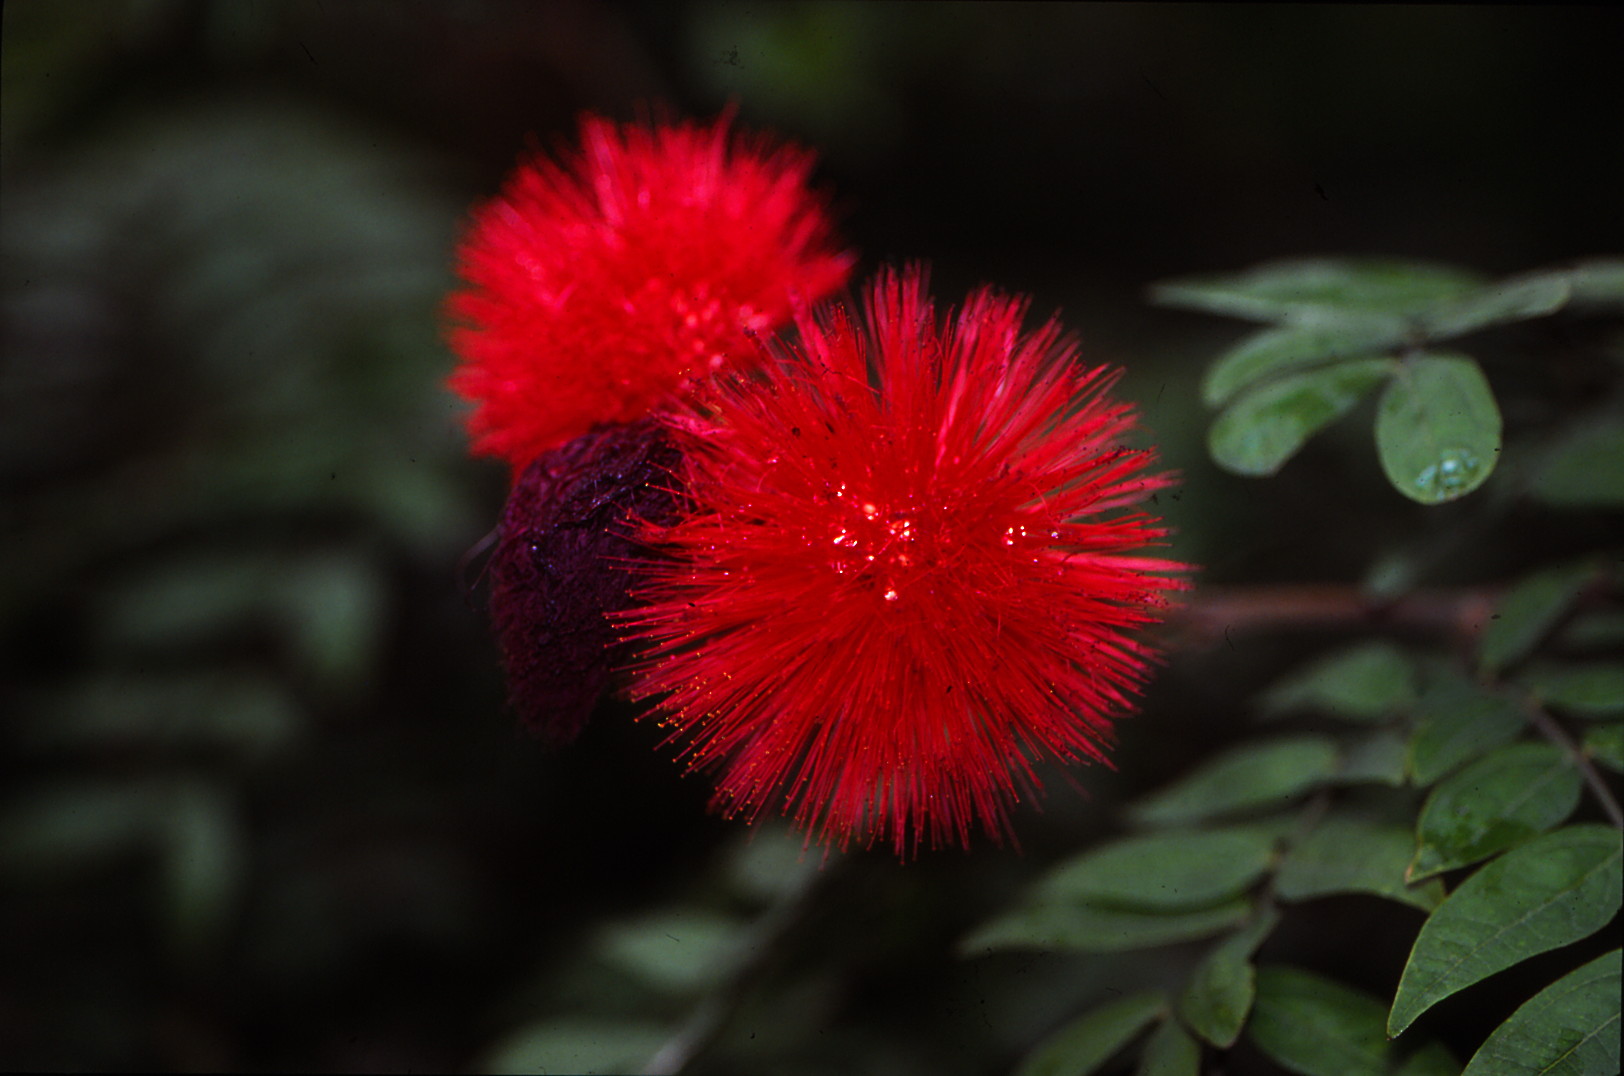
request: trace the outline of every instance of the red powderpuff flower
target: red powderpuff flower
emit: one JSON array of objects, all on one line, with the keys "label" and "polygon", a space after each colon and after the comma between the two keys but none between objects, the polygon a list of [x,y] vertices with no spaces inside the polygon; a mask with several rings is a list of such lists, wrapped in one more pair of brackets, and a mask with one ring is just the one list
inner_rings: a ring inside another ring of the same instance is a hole
[{"label": "red powderpuff flower", "polygon": [[844,285],[853,259],[833,249],[825,203],[806,188],[810,154],[729,133],[730,115],[709,124],[623,125],[588,115],[581,123],[581,150],[558,162],[540,158],[518,168],[496,199],[478,210],[459,252],[459,269],[470,287],[451,296],[448,310],[461,324],[449,337],[462,360],[450,387],[478,405],[468,421],[477,453],[505,457],[518,473],[531,459],[603,423],[631,423],[689,388],[694,380],[761,353],[753,338],[786,322],[795,304],[816,299]]},{"label": "red powderpuff flower", "polygon": [[1185,565],[1139,554],[1167,532],[1134,506],[1172,480],[1146,471],[1154,454],[1122,445],[1136,422],[1130,408],[1107,397],[1116,372],[1075,368],[1076,348],[1054,321],[1022,334],[1026,301],[978,290],[945,327],[938,326],[921,271],[883,275],[868,295],[866,330],[842,310],[799,319],[800,345],[756,378],[730,377],[673,425],[685,455],[677,520],[645,528],[645,539],[666,557],[648,563],[641,607],[622,615],[623,628],[644,647],[635,695],[652,699],[690,767],[717,770],[717,807],[752,819],[775,805],[821,842],[841,846],[884,838],[906,857],[923,841],[967,843],[974,823],[998,841],[1010,834],[1007,812],[1022,794],[1035,795],[1037,762],[1104,761],[1113,714],[1126,710],[1154,655],[1130,633],[1160,617]]}]

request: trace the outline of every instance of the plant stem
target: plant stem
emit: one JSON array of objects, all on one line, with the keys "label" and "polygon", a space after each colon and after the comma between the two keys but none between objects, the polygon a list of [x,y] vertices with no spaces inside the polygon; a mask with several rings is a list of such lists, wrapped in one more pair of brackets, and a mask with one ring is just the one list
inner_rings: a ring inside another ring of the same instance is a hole
[{"label": "plant stem", "polygon": [[832,857],[819,869],[804,869],[793,886],[785,891],[756,921],[742,946],[742,955],[725,982],[702,998],[673,1035],[663,1043],[643,1069],[644,1076],[675,1076],[719,1038],[733,1014],[763,976],[785,937],[803,921],[814,903],[814,897],[844,863],[844,857]]},{"label": "plant stem", "polygon": [[1589,758],[1550,714],[1530,696],[1525,703],[1525,710],[1530,721],[1543,735],[1564,752],[1578,769],[1611,823],[1617,829],[1624,830],[1624,812],[1606,781]]},{"label": "plant stem", "polygon": [[1215,587],[1199,589],[1189,602],[1175,609],[1168,618],[1171,646],[1183,649],[1201,649],[1224,643],[1233,644],[1235,635],[1270,630],[1313,628],[1380,628],[1424,631],[1468,638],[1475,636],[1492,615],[1496,591],[1487,588],[1435,589],[1414,591],[1392,600],[1379,600],[1354,585],[1285,584],[1253,587]]}]

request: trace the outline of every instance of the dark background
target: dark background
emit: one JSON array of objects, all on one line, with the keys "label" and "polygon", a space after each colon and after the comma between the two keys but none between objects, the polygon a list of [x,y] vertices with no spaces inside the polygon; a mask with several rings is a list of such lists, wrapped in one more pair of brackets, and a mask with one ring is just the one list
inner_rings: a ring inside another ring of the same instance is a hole
[{"label": "dark background", "polygon": [[[1494,275],[1620,249],[1624,17],[1598,9],[1235,5],[259,2],[13,2],[5,4],[0,225],[0,634],[0,1068],[457,1070],[512,1063],[526,1027],[567,1016],[587,1038],[670,1026],[708,980],[709,956],[662,950],[657,937],[732,938],[797,870],[793,839],[706,817],[703,780],[685,780],[617,703],[572,751],[550,754],[512,728],[477,593],[464,597],[458,560],[495,522],[506,480],[499,464],[466,460],[438,315],[461,220],[526,147],[559,145],[583,108],[629,119],[641,105],[706,116],[736,100],[742,120],[814,147],[861,266],[928,258],[943,301],[990,281],[1063,311],[1091,360],[1117,362],[1184,491],[1164,506],[1205,581],[1355,580],[1396,537],[1458,524],[1460,513],[1411,506],[1386,487],[1360,422],[1344,423],[1267,484],[1225,476],[1205,462],[1196,378],[1237,326],[1147,306],[1149,281],[1306,253],[1388,254],[1462,263]],[[958,962],[950,944],[1053,856],[1106,830],[1122,797],[1164,779],[1235,729],[1243,696],[1301,640],[1176,656],[1123,736],[1118,771],[1082,774],[1088,798],[1057,782],[1043,812],[1019,817],[1025,851],[937,852],[910,866],[863,854],[784,949],[716,1070],[947,1072],[997,1071],[1102,983],[1085,961]],[[1538,541],[1456,557],[1438,577],[1472,578],[1513,569]],[[1514,334],[1476,354],[1498,382],[1541,340]],[[1403,951],[1350,971],[1381,986]],[[1508,430],[1545,417],[1510,401]]]}]

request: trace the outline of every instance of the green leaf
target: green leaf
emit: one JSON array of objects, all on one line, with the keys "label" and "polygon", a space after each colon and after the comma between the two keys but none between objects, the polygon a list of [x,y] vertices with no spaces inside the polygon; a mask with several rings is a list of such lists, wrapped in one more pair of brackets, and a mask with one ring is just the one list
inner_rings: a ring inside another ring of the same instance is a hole
[{"label": "green leaf", "polygon": [[1567,974],[1527,1001],[1493,1032],[1469,1062],[1463,1076],[1497,1076],[1504,1073],[1526,1073],[1541,1076],[1612,1076],[1620,1071],[1621,951],[1616,949]]},{"label": "green leaf", "polygon": [[1559,642],[1566,648],[1577,650],[1615,650],[1624,647],[1624,612],[1604,611],[1578,614],[1559,634]]},{"label": "green leaf", "polygon": [[1211,908],[1181,913],[1157,914],[1119,910],[1087,905],[1031,904],[1000,916],[979,928],[961,943],[961,952],[968,956],[997,949],[1028,949],[1085,952],[1113,952],[1147,948],[1197,939],[1219,933],[1246,920],[1252,911],[1248,900],[1236,899]]},{"label": "green leaf", "polygon": [[199,961],[213,954],[232,916],[246,864],[241,830],[230,802],[221,789],[198,781],[180,781],[170,790],[162,876],[162,893],[171,943],[182,961]]},{"label": "green leaf", "polygon": [[1569,274],[1562,272],[1532,274],[1495,283],[1464,297],[1439,304],[1418,317],[1418,328],[1421,335],[1434,340],[1464,335],[1490,326],[1548,315],[1566,305],[1572,293]]},{"label": "green leaf", "polygon": [[1388,1034],[1398,1036],[1432,1005],[1486,977],[1540,953],[1574,942],[1604,927],[1620,909],[1621,891],[1620,861],[1624,856],[1619,832],[1598,824],[1571,826],[1540,837],[1493,860],[1464,881],[1423,925],[1404,970],[1388,1021]]},{"label": "green leaf", "polygon": [[1373,321],[1341,320],[1312,325],[1296,325],[1264,329],[1249,337],[1216,360],[1209,368],[1202,384],[1202,400],[1208,407],[1218,407],[1228,402],[1243,388],[1270,377],[1337,360],[1370,356],[1390,349],[1405,339],[1402,327],[1381,319]]},{"label": "green leaf", "polygon": [[1182,779],[1142,800],[1129,811],[1136,822],[1152,825],[1174,825],[1267,808],[1279,808],[1336,776],[1340,755],[1335,740],[1324,735],[1299,735],[1244,745],[1221,754]]},{"label": "green leaf", "polygon": [[1608,718],[1624,714],[1624,662],[1559,663],[1542,662],[1530,666],[1515,678],[1544,704],[1579,718]]},{"label": "green leaf", "polygon": [[1276,473],[1316,431],[1355,407],[1369,392],[1398,369],[1399,363],[1386,357],[1351,360],[1325,368],[1287,375],[1241,393],[1216,419],[1208,432],[1208,449],[1215,462],[1234,473],[1251,476],[1266,476]]},{"label": "green leaf", "polygon": [[1282,1067],[1305,1076],[1415,1076],[1457,1072],[1458,1066],[1442,1047],[1430,1042],[1411,1052],[1387,1041],[1383,1028],[1383,1005],[1372,997],[1315,974],[1287,966],[1265,966],[1258,969],[1258,992],[1248,1033],[1254,1043]]},{"label": "green leaf", "polygon": [[1624,772],[1624,722],[1612,722],[1596,725],[1586,730],[1583,745],[1583,750],[1587,756],[1617,772]]},{"label": "green leaf", "polygon": [[1567,270],[1574,302],[1619,307],[1624,307],[1624,260],[1612,259],[1593,259],[1574,266]]},{"label": "green leaf", "polygon": [[1497,671],[1525,657],[1556,624],[1590,584],[1597,574],[1594,564],[1587,560],[1541,570],[1521,580],[1501,597],[1494,616],[1486,627],[1479,642],[1479,665],[1485,671]]},{"label": "green leaf", "polygon": [[1362,893],[1389,898],[1429,912],[1443,901],[1443,888],[1437,881],[1420,885],[1406,885],[1404,873],[1414,848],[1414,839],[1405,827],[1349,815],[1334,815],[1324,818],[1316,828],[1287,852],[1276,876],[1275,893],[1282,901],[1295,902],[1335,894]]},{"label": "green leaf", "polygon": [[1617,508],[1624,505],[1624,423],[1609,421],[1573,429],[1552,449],[1532,478],[1529,492],[1538,500],[1553,507],[1579,509],[1596,508]]},{"label": "green leaf", "polygon": [[1017,1071],[1017,1076],[1084,1076],[1097,1070],[1161,1015],[1165,1010],[1165,996],[1157,990],[1132,995],[1098,1008],[1068,1023],[1040,1043],[1025,1059]]},{"label": "green leaf", "polygon": [[1148,1039],[1137,1070],[1138,1076],[1199,1076],[1201,1047],[1174,1019],[1168,1019],[1163,1021]]},{"label": "green leaf", "polygon": [[1409,358],[1389,381],[1378,406],[1375,431],[1378,453],[1389,482],[1405,496],[1424,504],[1438,504],[1464,496],[1482,485],[1494,470],[1501,444],[1501,418],[1492,391],[1477,364],[1465,355],[1429,354]]},{"label": "green leaf", "polygon": [[631,974],[651,987],[672,994],[694,994],[715,982],[724,973],[741,937],[741,925],[734,919],[702,909],[688,909],[667,909],[635,920],[612,923],[604,929],[598,941],[598,949],[605,962]]},{"label": "green leaf", "polygon": [[1340,785],[1376,783],[1397,787],[1405,783],[1408,743],[1400,733],[1390,730],[1378,730],[1348,744],[1340,767],[1333,783]]},{"label": "green leaf", "polygon": [[1407,874],[1412,881],[1475,863],[1561,824],[1579,804],[1582,779],[1564,753],[1549,743],[1521,743],[1495,750],[1439,784],[1427,799],[1417,825],[1417,848]]},{"label": "green leaf", "polygon": [[642,1071],[671,1033],[655,1024],[639,1021],[563,1017],[526,1026],[504,1038],[482,1059],[479,1069],[492,1073],[589,1073],[606,1074]]},{"label": "green leaf", "polygon": [[1416,699],[1416,677],[1412,663],[1402,651],[1387,642],[1369,642],[1336,651],[1271,687],[1261,699],[1266,712],[1273,714],[1301,711],[1319,712],[1357,722],[1375,722],[1408,709]]},{"label": "green leaf", "polygon": [[1177,1001],[1179,1015],[1191,1029],[1213,1045],[1227,1049],[1236,1041],[1250,1011],[1255,994],[1255,970],[1251,962],[1252,955],[1279,922],[1279,914],[1272,908],[1265,908],[1255,920],[1233,935],[1219,942],[1194,969]]},{"label": "green leaf", "polygon": [[1152,288],[1152,300],[1160,304],[1267,322],[1322,322],[1334,319],[1373,321],[1379,318],[1402,325],[1404,317],[1449,300],[1464,298],[1483,286],[1483,278],[1451,267],[1386,259],[1295,259],[1267,264],[1239,273],[1167,281]]},{"label": "green leaf", "polygon": [[1117,840],[1060,864],[1037,885],[1037,900],[1048,903],[1080,902],[1129,910],[1162,912],[1201,909],[1239,895],[1265,874],[1272,862],[1275,838],[1265,831],[1240,827],[1218,830],[1159,833]]},{"label": "green leaf", "polygon": [[1438,670],[1432,681],[1424,690],[1416,706],[1417,723],[1409,745],[1408,769],[1415,783],[1425,787],[1472,758],[1512,740],[1526,727],[1526,720],[1516,700],[1488,689],[1451,669]]}]

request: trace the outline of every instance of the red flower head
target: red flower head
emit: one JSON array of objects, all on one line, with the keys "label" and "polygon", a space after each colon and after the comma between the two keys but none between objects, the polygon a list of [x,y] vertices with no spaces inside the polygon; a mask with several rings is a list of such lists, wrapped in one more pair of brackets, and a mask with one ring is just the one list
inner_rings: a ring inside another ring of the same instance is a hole
[{"label": "red flower head", "polygon": [[800,345],[757,377],[729,377],[672,424],[686,457],[679,472],[684,498],[674,524],[648,526],[645,538],[667,558],[647,564],[641,607],[622,615],[625,629],[645,647],[636,695],[653,698],[690,766],[718,770],[717,805],[752,818],[777,805],[820,841],[841,846],[882,836],[906,856],[923,841],[967,843],[973,822],[1000,841],[1019,792],[1035,792],[1035,762],[1103,760],[1113,714],[1124,710],[1153,657],[1130,632],[1158,619],[1184,565],[1137,555],[1166,531],[1132,506],[1172,480],[1146,471],[1153,453],[1123,447],[1135,416],[1105,394],[1117,375],[1103,367],[1075,370],[1076,348],[1054,321],[1023,335],[1026,302],[982,289],[941,328],[918,270],[881,276],[868,297],[866,330],[842,310],[799,318]]},{"label": "red flower head", "polygon": [[685,391],[695,379],[760,353],[752,337],[778,328],[798,302],[816,300],[844,284],[853,259],[833,250],[825,205],[805,185],[812,158],[803,152],[729,134],[729,115],[709,125],[618,125],[592,116],[581,121],[581,150],[561,164],[542,158],[518,168],[498,197],[478,211],[460,250],[460,272],[470,286],[452,297],[449,310],[462,324],[450,337],[463,362],[450,381],[454,390],[478,404],[469,422],[477,453],[505,457],[517,473],[536,456],[604,423],[631,423]]}]

